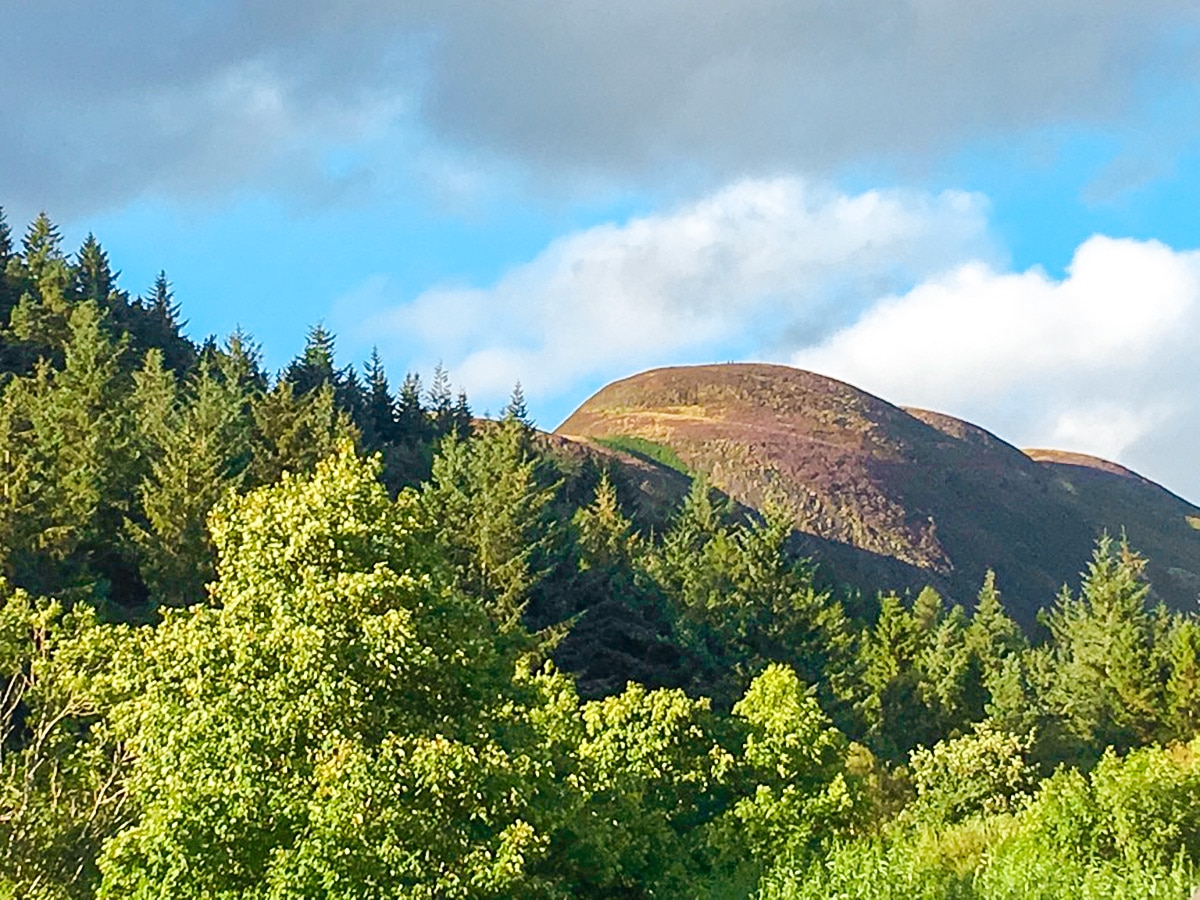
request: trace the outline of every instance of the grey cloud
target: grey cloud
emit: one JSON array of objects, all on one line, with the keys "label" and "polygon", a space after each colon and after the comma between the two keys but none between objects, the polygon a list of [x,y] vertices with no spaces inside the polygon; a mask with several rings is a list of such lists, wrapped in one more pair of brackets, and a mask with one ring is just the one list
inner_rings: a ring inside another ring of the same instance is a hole
[{"label": "grey cloud", "polygon": [[1168,76],[1184,55],[1168,56],[1162,44],[1173,25],[1196,16],[1185,4],[1015,0],[969,3],[908,0],[883,4],[858,0],[836,3],[753,0],[736,4],[676,0],[653,3],[618,0],[604,4],[569,2],[511,5],[457,5],[442,34],[425,109],[430,124],[455,139],[495,148],[554,167],[591,166],[603,171],[635,171],[684,157],[720,169],[827,168],[855,158],[936,154],[966,137],[1066,120],[1101,121],[1128,109],[1139,74],[1149,66]]},{"label": "grey cloud", "polygon": [[148,191],[199,195],[239,183],[321,179],[321,152],[383,128],[419,130],[462,151],[521,165],[539,178],[590,176],[646,185],[689,166],[720,178],[782,170],[819,171],[864,158],[903,162],[933,158],[970,138],[1064,121],[1107,122],[1129,113],[1146,78],[1181,81],[1193,77],[1195,48],[1178,40],[1200,16],[1194,4],[1165,0],[1008,0],[1004,2],[749,0],[735,4],[691,0],[493,3],[464,0],[396,4],[366,0],[159,3],[79,4],[5,2],[0,57],[0,202],[87,208]]},{"label": "grey cloud", "polygon": [[136,0],[115,4],[8,4],[3,14],[7,39],[0,48],[0,201],[21,208],[44,206],[67,215],[150,192],[199,197],[247,181],[270,182],[284,174],[319,170],[322,150],[356,139],[384,114],[413,94],[419,79],[413,30],[384,4],[337,2],[167,4]]}]

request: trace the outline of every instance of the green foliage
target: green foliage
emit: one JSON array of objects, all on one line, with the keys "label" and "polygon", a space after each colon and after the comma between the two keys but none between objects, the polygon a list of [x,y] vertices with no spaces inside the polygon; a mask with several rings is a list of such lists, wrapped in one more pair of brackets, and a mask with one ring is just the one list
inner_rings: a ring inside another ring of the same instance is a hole
[{"label": "green foliage", "polygon": [[137,551],[140,572],[155,601],[166,606],[182,606],[204,600],[204,587],[213,577],[213,552],[206,524],[208,513],[227,492],[238,490],[244,483],[250,460],[252,436],[248,397],[235,378],[225,377],[203,360],[179,393],[172,375],[162,369],[160,354],[151,350],[142,370],[135,375],[135,402],[138,406],[141,432],[148,443],[149,470],[137,489],[144,522],[127,521],[126,530]]},{"label": "green foliage", "polygon": [[571,897],[647,896],[685,897],[694,895],[696,868],[703,870],[707,851],[701,827],[723,809],[727,791],[723,785],[734,761],[714,736],[715,723],[705,700],[694,701],[678,690],[650,691],[631,683],[624,693],[585,705],[582,711],[582,732],[573,751],[571,814],[557,838],[555,854],[566,876],[561,883]]},{"label": "green foliage", "polygon": [[810,567],[787,550],[791,524],[781,511],[768,509],[764,521],[726,526],[712,501],[707,485],[698,478],[662,544],[647,565],[674,609],[680,641],[704,666],[699,686],[724,704],[731,703],[768,662],[783,662],[795,668],[806,682],[821,685],[828,703],[849,659],[849,635],[841,605],[828,593],[816,589]]},{"label": "green foliage", "polygon": [[1029,759],[1034,742],[1032,734],[1023,736],[1008,733],[986,721],[974,724],[971,734],[939,742],[931,748],[919,748],[911,753],[910,766],[917,795],[917,812],[941,824],[957,822],[971,815],[1014,811],[1028,797],[1036,782],[1036,772]]},{"label": "green foliage", "polygon": [[[793,515],[768,506],[760,519],[735,518],[700,478],[663,533],[621,509],[630,482],[582,447],[557,445],[532,430],[519,384],[502,421],[473,428],[469,405],[439,365],[425,407],[419,377],[410,373],[394,396],[377,352],[363,374],[335,365],[333,335],[319,326],[282,378],[268,379],[244,334],[197,348],[180,333],[179,308],[163,273],[148,296],[132,301],[94,236],[68,261],[52,221],[39,215],[18,250],[0,213],[0,670],[0,898],[374,898],[759,897],[968,898],[1184,897],[1196,882],[1200,838],[1200,617],[1151,607],[1144,560],[1124,543],[1101,538],[1077,595],[1065,590],[1043,619],[1048,637],[1033,647],[1006,611],[990,571],[971,614],[930,590],[855,604],[816,583],[812,566],[791,552]],[[608,445],[684,470],[675,454],[649,441],[616,436]]]},{"label": "green foliage", "polygon": [[532,428],[534,422],[530,419],[523,390],[518,380],[514,386],[511,396],[502,413],[502,418],[506,420],[513,420],[528,428]]},{"label": "green foliage", "polygon": [[254,421],[254,453],[248,478],[255,484],[269,484],[280,478],[285,472],[296,473],[311,471],[317,462],[330,454],[340,441],[353,438],[354,430],[347,417],[336,409],[333,390],[328,384],[298,397],[289,382],[281,380],[269,391],[252,397],[252,413]]},{"label": "green foliage", "polygon": [[1053,667],[1046,695],[1049,705],[1058,712],[1069,731],[1088,748],[1112,746],[1122,749],[1156,738],[1163,704],[1162,678],[1155,650],[1158,629],[1154,614],[1147,608],[1146,600],[1149,588],[1143,576],[1145,560],[1123,543],[1118,546],[1106,535],[1099,540],[1077,598],[1064,590],[1052,611],[1043,618],[1053,638]]},{"label": "green foliage", "polygon": [[45,283],[47,279],[59,277],[65,270],[65,259],[61,247],[62,240],[60,232],[50,219],[46,212],[42,210],[30,224],[22,241],[24,265],[31,279],[38,284]]},{"label": "green foliage", "polygon": [[453,563],[459,589],[480,601],[501,629],[509,633],[518,628],[530,592],[551,565],[546,556],[553,542],[555,526],[548,509],[556,487],[532,451],[527,430],[516,420],[504,421],[467,441],[450,434],[443,442],[433,464],[432,482],[423,492],[426,508],[436,523],[439,542]]},{"label": "green foliage", "polygon": [[955,824],[923,822],[893,827],[886,835],[849,842],[816,862],[785,861],[764,881],[763,898],[814,898],[821,897],[894,898],[911,897],[1010,900],[1034,896],[1048,900],[1114,897],[1185,898],[1195,885],[1197,855],[1200,850],[1200,822],[1197,818],[1197,749],[1197,744],[1167,748],[1145,747],[1123,758],[1108,752],[1090,776],[1067,768],[1043,782],[1034,799],[1017,812],[977,816]]},{"label": "green foliage", "polygon": [[627,453],[653,461],[686,475],[691,475],[690,471],[672,448],[641,437],[628,435],[619,435],[609,437],[597,438],[596,442],[611,449]]},{"label": "green foliage", "polygon": [[118,532],[136,482],[136,471],[126,399],[132,386],[121,365],[123,346],[112,342],[104,331],[102,314],[93,303],[84,303],[72,310],[61,372],[42,362],[31,378],[11,381],[0,404],[0,464],[4,471],[0,518],[7,575],[16,584],[38,592],[61,590],[99,576],[119,588],[126,566],[111,548],[90,566],[91,558],[112,533]]},{"label": "green foliage", "polygon": [[91,300],[103,309],[108,305],[109,297],[114,289],[117,275],[111,269],[107,255],[93,234],[89,233],[79,252],[74,275],[74,288],[76,296],[83,300]]},{"label": "green foliage", "polygon": [[103,841],[128,823],[133,815],[122,780],[131,759],[113,737],[103,717],[114,698],[107,674],[117,633],[97,623],[94,613],[84,606],[66,614],[58,603],[31,599],[27,594],[0,586],[0,781],[0,894],[33,899],[92,897],[98,877],[96,859]]},{"label": "green foliage", "polygon": [[818,849],[822,843],[852,827],[856,811],[855,791],[845,776],[847,741],[831,724],[814,697],[790,668],[773,663],[756,678],[742,699],[733,707],[733,714],[747,724],[748,732],[740,759],[741,777],[754,787],[734,803],[722,838],[761,865],[783,856],[800,857]]},{"label": "green foliage", "polygon": [[141,814],[137,823],[106,845],[100,897],[396,896],[502,896],[521,892],[521,858],[539,845],[523,817],[521,757],[509,749],[508,705],[517,699],[511,657],[502,656],[481,608],[447,589],[415,496],[404,494],[392,504],[372,469],[344,447],[306,479],[286,475],[278,484],[226,502],[214,515],[210,528],[220,556],[214,606],[168,613],[140,647],[135,678],[140,690],[112,714],[120,732],[138,757],[127,787]]}]

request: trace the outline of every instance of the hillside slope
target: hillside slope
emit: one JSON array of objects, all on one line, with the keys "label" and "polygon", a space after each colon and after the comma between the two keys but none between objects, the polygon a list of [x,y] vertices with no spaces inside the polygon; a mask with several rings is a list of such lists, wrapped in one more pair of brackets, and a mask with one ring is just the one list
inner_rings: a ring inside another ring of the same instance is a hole
[{"label": "hillside slope", "polygon": [[988,568],[994,569],[1014,616],[1029,625],[1065,582],[1074,584],[1099,531],[1126,532],[1133,544],[1152,558],[1151,579],[1158,594],[1173,607],[1194,608],[1200,579],[1200,533],[1190,523],[1200,510],[1144,478],[1105,461],[1050,451],[1023,452],[979,427],[939,413],[897,407],[840,381],[782,366],[755,363],[656,369],[610,384],[588,400],[557,429],[556,434],[638,451],[641,457],[706,475],[714,486],[751,509],[772,501],[784,505],[794,517],[803,551],[821,560],[831,578],[869,589],[887,585],[902,589],[931,584],[957,601],[970,602]]}]

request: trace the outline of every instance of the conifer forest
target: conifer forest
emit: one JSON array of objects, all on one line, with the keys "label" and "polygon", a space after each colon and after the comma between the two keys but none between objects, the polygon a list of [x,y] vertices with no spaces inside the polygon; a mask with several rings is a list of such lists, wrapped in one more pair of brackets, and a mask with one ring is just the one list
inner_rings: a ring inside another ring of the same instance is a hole
[{"label": "conifer forest", "polygon": [[1157,603],[1140,552],[1119,533],[1099,535],[1078,585],[1043,598],[1038,628],[1019,627],[1006,609],[1003,582],[989,574],[974,597],[945,599],[933,589],[864,591],[820,577],[814,561],[794,553],[785,509],[747,513],[697,475],[682,502],[656,516],[637,513],[633,484],[610,455],[578,451],[532,427],[519,385],[500,415],[479,417],[442,367],[428,377],[388,372],[377,353],[361,366],[338,361],[333,333],[313,326],[302,354],[277,373],[265,371],[252,335],[191,341],[167,275],[132,295],[95,237],[70,250],[45,214],[19,235],[0,213],[0,896],[3,900],[311,898],[359,900],[390,898],[904,898],[1186,898],[1200,881],[1200,616]]}]

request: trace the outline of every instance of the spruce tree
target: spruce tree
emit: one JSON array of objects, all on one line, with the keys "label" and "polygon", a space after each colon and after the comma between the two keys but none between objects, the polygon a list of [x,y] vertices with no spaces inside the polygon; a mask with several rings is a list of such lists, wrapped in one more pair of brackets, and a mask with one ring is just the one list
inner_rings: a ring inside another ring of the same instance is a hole
[{"label": "spruce tree", "polygon": [[22,242],[24,266],[34,281],[39,282],[58,265],[64,263],[64,257],[61,248],[62,238],[58,229],[50,219],[46,212],[42,210],[29,226]]},{"label": "spruce tree", "polygon": [[396,401],[391,392],[385,369],[377,348],[373,348],[366,367],[366,405],[363,425],[364,445],[368,447],[376,447],[397,442],[398,435],[396,408]]},{"label": "spruce tree", "polygon": [[968,646],[979,660],[989,678],[999,673],[1006,659],[1027,649],[1027,643],[1018,625],[1005,611],[1000,594],[995,584],[995,573],[988,569],[978,595],[976,605],[967,634]]},{"label": "spruce tree", "polygon": [[409,372],[404,379],[396,401],[396,430],[397,440],[408,445],[422,444],[428,441],[431,435],[429,417],[422,403],[422,388],[420,376],[414,372]]},{"label": "spruce tree", "polygon": [[335,336],[320,323],[309,329],[305,346],[300,355],[289,364],[282,378],[292,385],[297,395],[307,394],[325,385],[336,387],[338,380],[335,364]]},{"label": "spruce tree", "polygon": [[349,365],[334,374],[334,395],[336,408],[345,414],[361,433],[367,426],[367,392],[353,365]]},{"label": "spruce tree", "polygon": [[1200,732],[1200,621],[1193,615],[1176,615],[1172,616],[1164,645],[1168,675],[1165,687],[1166,710],[1168,727],[1165,738],[1169,740],[1186,741]]},{"label": "spruce tree", "polygon": [[426,507],[437,526],[440,542],[455,565],[459,585],[467,595],[479,599],[502,631],[513,633],[520,628],[521,617],[533,588],[549,569],[547,554],[557,528],[549,506],[557,488],[531,449],[525,431],[513,422],[504,422],[464,441],[451,432],[443,441],[432,467],[432,481],[423,494]]},{"label": "spruce tree", "polygon": [[[11,229],[6,219],[3,207],[0,207],[0,332],[7,328],[11,311],[17,300],[18,295],[16,283],[16,276],[20,266],[20,260],[16,257]],[[10,274],[10,264],[13,270]]]},{"label": "spruce tree", "polygon": [[122,363],[124,343],[110,340],[101,311],[90,301],[79,305],[71,313],[61,372],[44,360],[31,377],[13,380],[5,394],[13,414],[8,417],[4,457],[12,481],[5,505],[9,576],[15,584],[50,593],[102,581],[114,599],[125,605],[140,603],[145,592],[114,539],[128,510],[138,480],[138,463],[127,399],[131,385]]},{"label": "spruce tree", "polygon": [[192,605],[205,599],[204,587],[214,577],[213,550],[207,526],[208,513],[227,492],[240,488],[245,480],[251,449],[251,421],[245,388],[237,379],[227,378],[203,360],[189,380],[182,395],[175,394],[173,377],[163,370],[160,353],[151,350],[137,380],[136,398],[153,439],[149,471],[138,489],[141,516],[127,521],[125,529],[138,551],[139,568],[155,602],[170,606]]},{"label": "spruce tree", "polygon": [[454,431],[453,398],[451,386],[447,371],[439,360],[434,370],[433,382],[430,387],[428,396],[429,412],[433,422],[435,435],[442,436]]},{"label": "spruce tree", "polygon": [[165,271],[160,271],[148,293],[132,303],[126,301],[118,305],[121,310],[122,324],[129,333],[133,347],[140,358],[149,348],[156,348],[162,352],[165,366],[180,375],[186,373],[197,360],[197,347],[182,334],[187,322],[181,318],[181,310]]},{"label": "spruce tree", "polygon": [[327,384],[305,395],[297,395],[289,381],[279,380],[271,390],[254,397],[251,404],[254,426],[253,459],[248,477],[249,485],[273,484],[284,472],[299,473],[311,471],[316,464],[333,452],[340,442],[357,439],[357,433],[347,416],[336,408],[332,386]]},{"label": "spruce tree", "polygon": [[1117,544],[1105,533],[1099,540],[1077,597],[1064,588],[1053,609],[1042,617],[1052,636],[1053,679],[1049,698],[1068,728],[1095,754],[1108,746],[1124,749],[1155,738],[1163,706],[1163,678],[1159,671],[1155,616],[1147,607],[1149,585],[1144,576],[1145,560],[1124,542]]},{"label": "spruce tree", "polygon": [[460,439],[466,439],[471,435],[473,416],[466,392],[461,389],[457,394],[450,418],[450,431]]},{"label": "spruce tree", "polygon": [[110,296],[114,289],[118,273],[112,272],[107,255],[93,234],[89,233],[77,255],[77,262],[74,268],[74,289],[77,298],[81,300],[93,300],[101,309],[108,309]]},{"label": "spruce tree", "polygon": [[13,257],[14,247],[11,229],[7,221],[6,215],[3,206],[0,206],[0,274],[2,274],[6,266],[9,259]]},{"label": "spruce tree", "polygon": [[514,420],[528,428],[532,428],[533,424],[530,418],[521,382],[517,381],[514,386],[508,403],[502,413],[502,418]]}]

